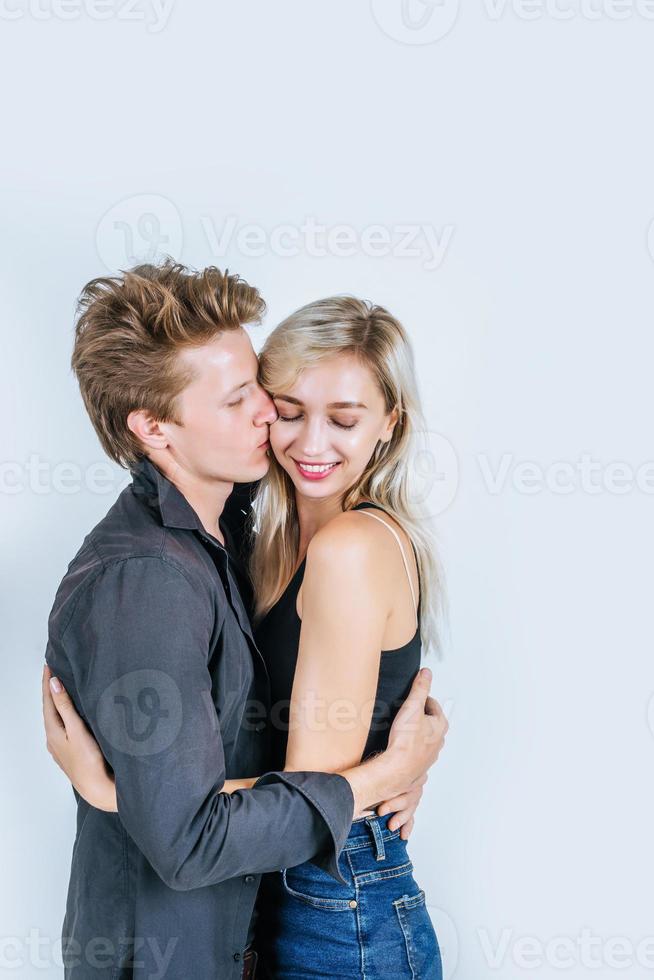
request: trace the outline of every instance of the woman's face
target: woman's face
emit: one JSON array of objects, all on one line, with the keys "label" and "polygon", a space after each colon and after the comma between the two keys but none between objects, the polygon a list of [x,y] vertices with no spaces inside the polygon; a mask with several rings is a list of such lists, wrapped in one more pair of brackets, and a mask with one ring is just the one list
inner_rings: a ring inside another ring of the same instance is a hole
[{"label": "woman's face", "polygon": [[270,444],[275,457],[289,475],[298,493],[313,500],[344,494],[362,475],[379,441],[389,442],[397,417],[396,410],[387,415],[383,396],[370,369],[352,354],[339,354],[321,361],[318,365],[304,370],[295,384],[289,389],[272,394],[279,417],[270,427]]}]

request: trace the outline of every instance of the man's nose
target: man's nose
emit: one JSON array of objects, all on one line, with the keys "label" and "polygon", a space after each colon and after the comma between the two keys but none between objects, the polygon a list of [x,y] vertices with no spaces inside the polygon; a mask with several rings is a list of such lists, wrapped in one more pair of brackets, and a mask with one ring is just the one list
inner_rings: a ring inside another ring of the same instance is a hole
[{"label": "man's nose", "polygon": [[265,390],[261,389],[261,406],[258,410],[255,419],[255,424],[260,426],[263,425],[269,425],[276,421],[278,414],[273,401]]}]

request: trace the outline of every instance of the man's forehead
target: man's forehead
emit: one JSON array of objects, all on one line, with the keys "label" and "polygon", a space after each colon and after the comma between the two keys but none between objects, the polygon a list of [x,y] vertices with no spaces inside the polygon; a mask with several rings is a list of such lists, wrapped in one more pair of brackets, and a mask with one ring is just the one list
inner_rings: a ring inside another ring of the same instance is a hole
[{"label": "man's forehead", "polygon": [[187,348],[180,352],[180,359],[193,369],[196,378],[210,378],[227,391],[256,375],[258,371],[258,361],[248,334],[242,329],[225,331],[203,345]]}]

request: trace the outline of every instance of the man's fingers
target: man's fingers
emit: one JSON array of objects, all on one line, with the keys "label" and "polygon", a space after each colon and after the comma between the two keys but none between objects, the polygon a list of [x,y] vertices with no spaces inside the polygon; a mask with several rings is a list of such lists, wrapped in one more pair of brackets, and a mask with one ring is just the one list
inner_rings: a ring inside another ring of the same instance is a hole
[{"label": "man's fingers", "polygon": [[[385,801],[377,807],[377,812],[378,816],[383,816],[389,813],[396,814],[409,809],[414,809],[418,804],[423,794],[422,786],[426,780],[420,782],[420,785],[415,785],[409,790],[396,796],[389,800]],[[395,825],[392,829],[396,829],[399,824],[395,815],[392,819]]]},{"label": "man's fingers", "polygon": [[429,717],[428,723],[431,727],[433,734],[438,737],[444,737],[449,728],[449,723],[441,706],[438,701],[430,696],[426,699],[425,706],[425,715]]},{"label": "man's fingers", "polygon": [[384,816],[388,814],[397,812],[406,807],[409,800],[408,794],[404,793],[384,802],[376,808],[378,816]]},{"label": "man's fingers", "polygon": [[436,716],[440,716],[444,714],[442,708],[437,700],[430,695],[428,695],[425,702],[425,714]]},{"label": "man's fingers", "polygon": [[394,831],[401,828],[411,819],[412,819],[416,809],[417,804],[415,805],[411,805],[395,813],[388,823],[389,830]]},{"label": "man's fingers", "polygon": [[415,821],[415,819],[412,815],[407,822],[403,825],[400,831],[400,838],[407,841],[413,829]]},{"label": "man's fingers", "polygon": [[428,696],[433,674],[429,668],[422,668],[415,677],[408,695],[401,706],[396,716],[396,722],[399,716],[401,724],[423,714],[425,709],[425,701]]}]

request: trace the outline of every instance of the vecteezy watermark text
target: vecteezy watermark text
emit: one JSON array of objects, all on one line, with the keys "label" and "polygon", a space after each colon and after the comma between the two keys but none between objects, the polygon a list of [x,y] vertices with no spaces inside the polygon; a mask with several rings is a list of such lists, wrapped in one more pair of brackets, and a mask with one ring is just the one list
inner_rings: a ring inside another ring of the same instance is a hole
[{"label": "vecteezy watermark text", "polygon": [[70,969],[84,965],[91,971],[115,969],[119,959],[123,968],[145,970],[147,961],[154,969],[145,975],[151,980],[162,980],[168,971],[179,937],[167,937],[164,948],[157,937],[133,936],[121,938],[119,950],[110,937],[100,936],[92,937],[83,945],[71,937],[53,938],[44,934],[38,928],[31,928],[26,936],[0,936],[0,970],[8,971],[9,975],[22,975],[27,965],[38,970],[66,966]]},{"label": "vecteezy watermark text", "polygon": [[545,967],[566,971],[577,966],[590,970],[606,967],[618,970],[622,970],[638,965],[647,970],[654,970],[654,936],[647,936],[636,942],[625,936],[603,937],[594,933],[590,927],[583,927],[578,935],[555,935],[546,939],[533,935],[516,936],[512,928],[504,928],[497,939],[492,938],[487,928],[477,930],[478,939],[487,964],[491,970],[502,970],[509,961],[520,970],[534,970]]},{"label": "vecteezy watermark text", "polygon": [[[576,21],[599,22],[620,22],[637,18],[650,22],[654,21],[654,0],[480,0],[480,11],[490,21],[496,23],[509,18],[528,23],[539,21],[565,22]],[[406,45],[427,45],[442,39],[452,32],[458,20],[460,0],[371,0],[372,15],[380,29],[391,39]]]},{"label": "vecteezy watermark text", "polygon": [[440,268],[454,232],[454,226],[449,224],[439,229],[427,223],[372,224],[359,229],[349,224],[325,224],[310,215],[297,224],[283,223],[266,230],[264,225],[239,222],[238,216],[230,215],[218,226],[210,215],[203,215],[200,220],[212,254],[218,258],[224,257],[231,248],[246,257],[255,258],[270,255],[285,258],[293,258],[302,254],[314,258],[332,257],[347,258],[360,254],[372,258],[421,259],[423,268],[430,271]]},{"label": "vecteezy watermark text", "polygon": [[42,497],[53,493],[69,496],[85,491],[94,494],[104,495],[117,493],[132,481],[129,471],[121,470],[106,460],[93,462],[84,466],[69,460],[52,461],[42,457],[37,453],[33,453],[24,461],[0,461],[0,495],[13,496],[28,492]]},{"label": "vecteezy watermark text", "polygon": [[[378,259],[389,258],[419,262],[425,270],[431,272],[441,267],[452,242],[455,226],[450,223],[439,227],[427,222],[372,223],[361,226],[345,223],[328,223],[313,215],[306,215],[297,220],[268,225],[246,221],[240,216],[232,214],[219,217],[206,212],[199,215],[200,230],[210,254],[217,260],[236,254],[249,259],[269,257],[291,259],[298,257],[347,259],[356,256]],[[143,262],[152,262],[166,254],[180,260],[183,243],[182,215],[174,202],[161,195],[148,193],[134,195],[113,204],[101,217],[96,230],[96,249],[101,260],[112,271]]]},{"label": "vecteezy watermark text", "polygon": [[512,453],[504,453],[494,465],[486,454],[480,453],[476,457],[484,484],[489,494],[498,495],[508,488],[522,495],[533,495],[546,491],[553,494],[565,495],[580,491],[590,495],[605,493],[621,495],[637,490],[643,493],[654,494],[654,461],[650,460],[635,466],[622,460],[615,460],[605,463],[592,457],[591,453],[583,453],[575,460],[555,460],[545,465],[533,460],[517,460]]},{"label": "vecteezy watermark text", "polygon": [[54,20],[69,21],[77,20],[83,17],[93,21],[115,20],[145,24],[148,33],[159,33],[166,27],[172,11],[174,0],[0,0],[0,20],[9,21],[29,20],[42,21],[50,21]]}]

